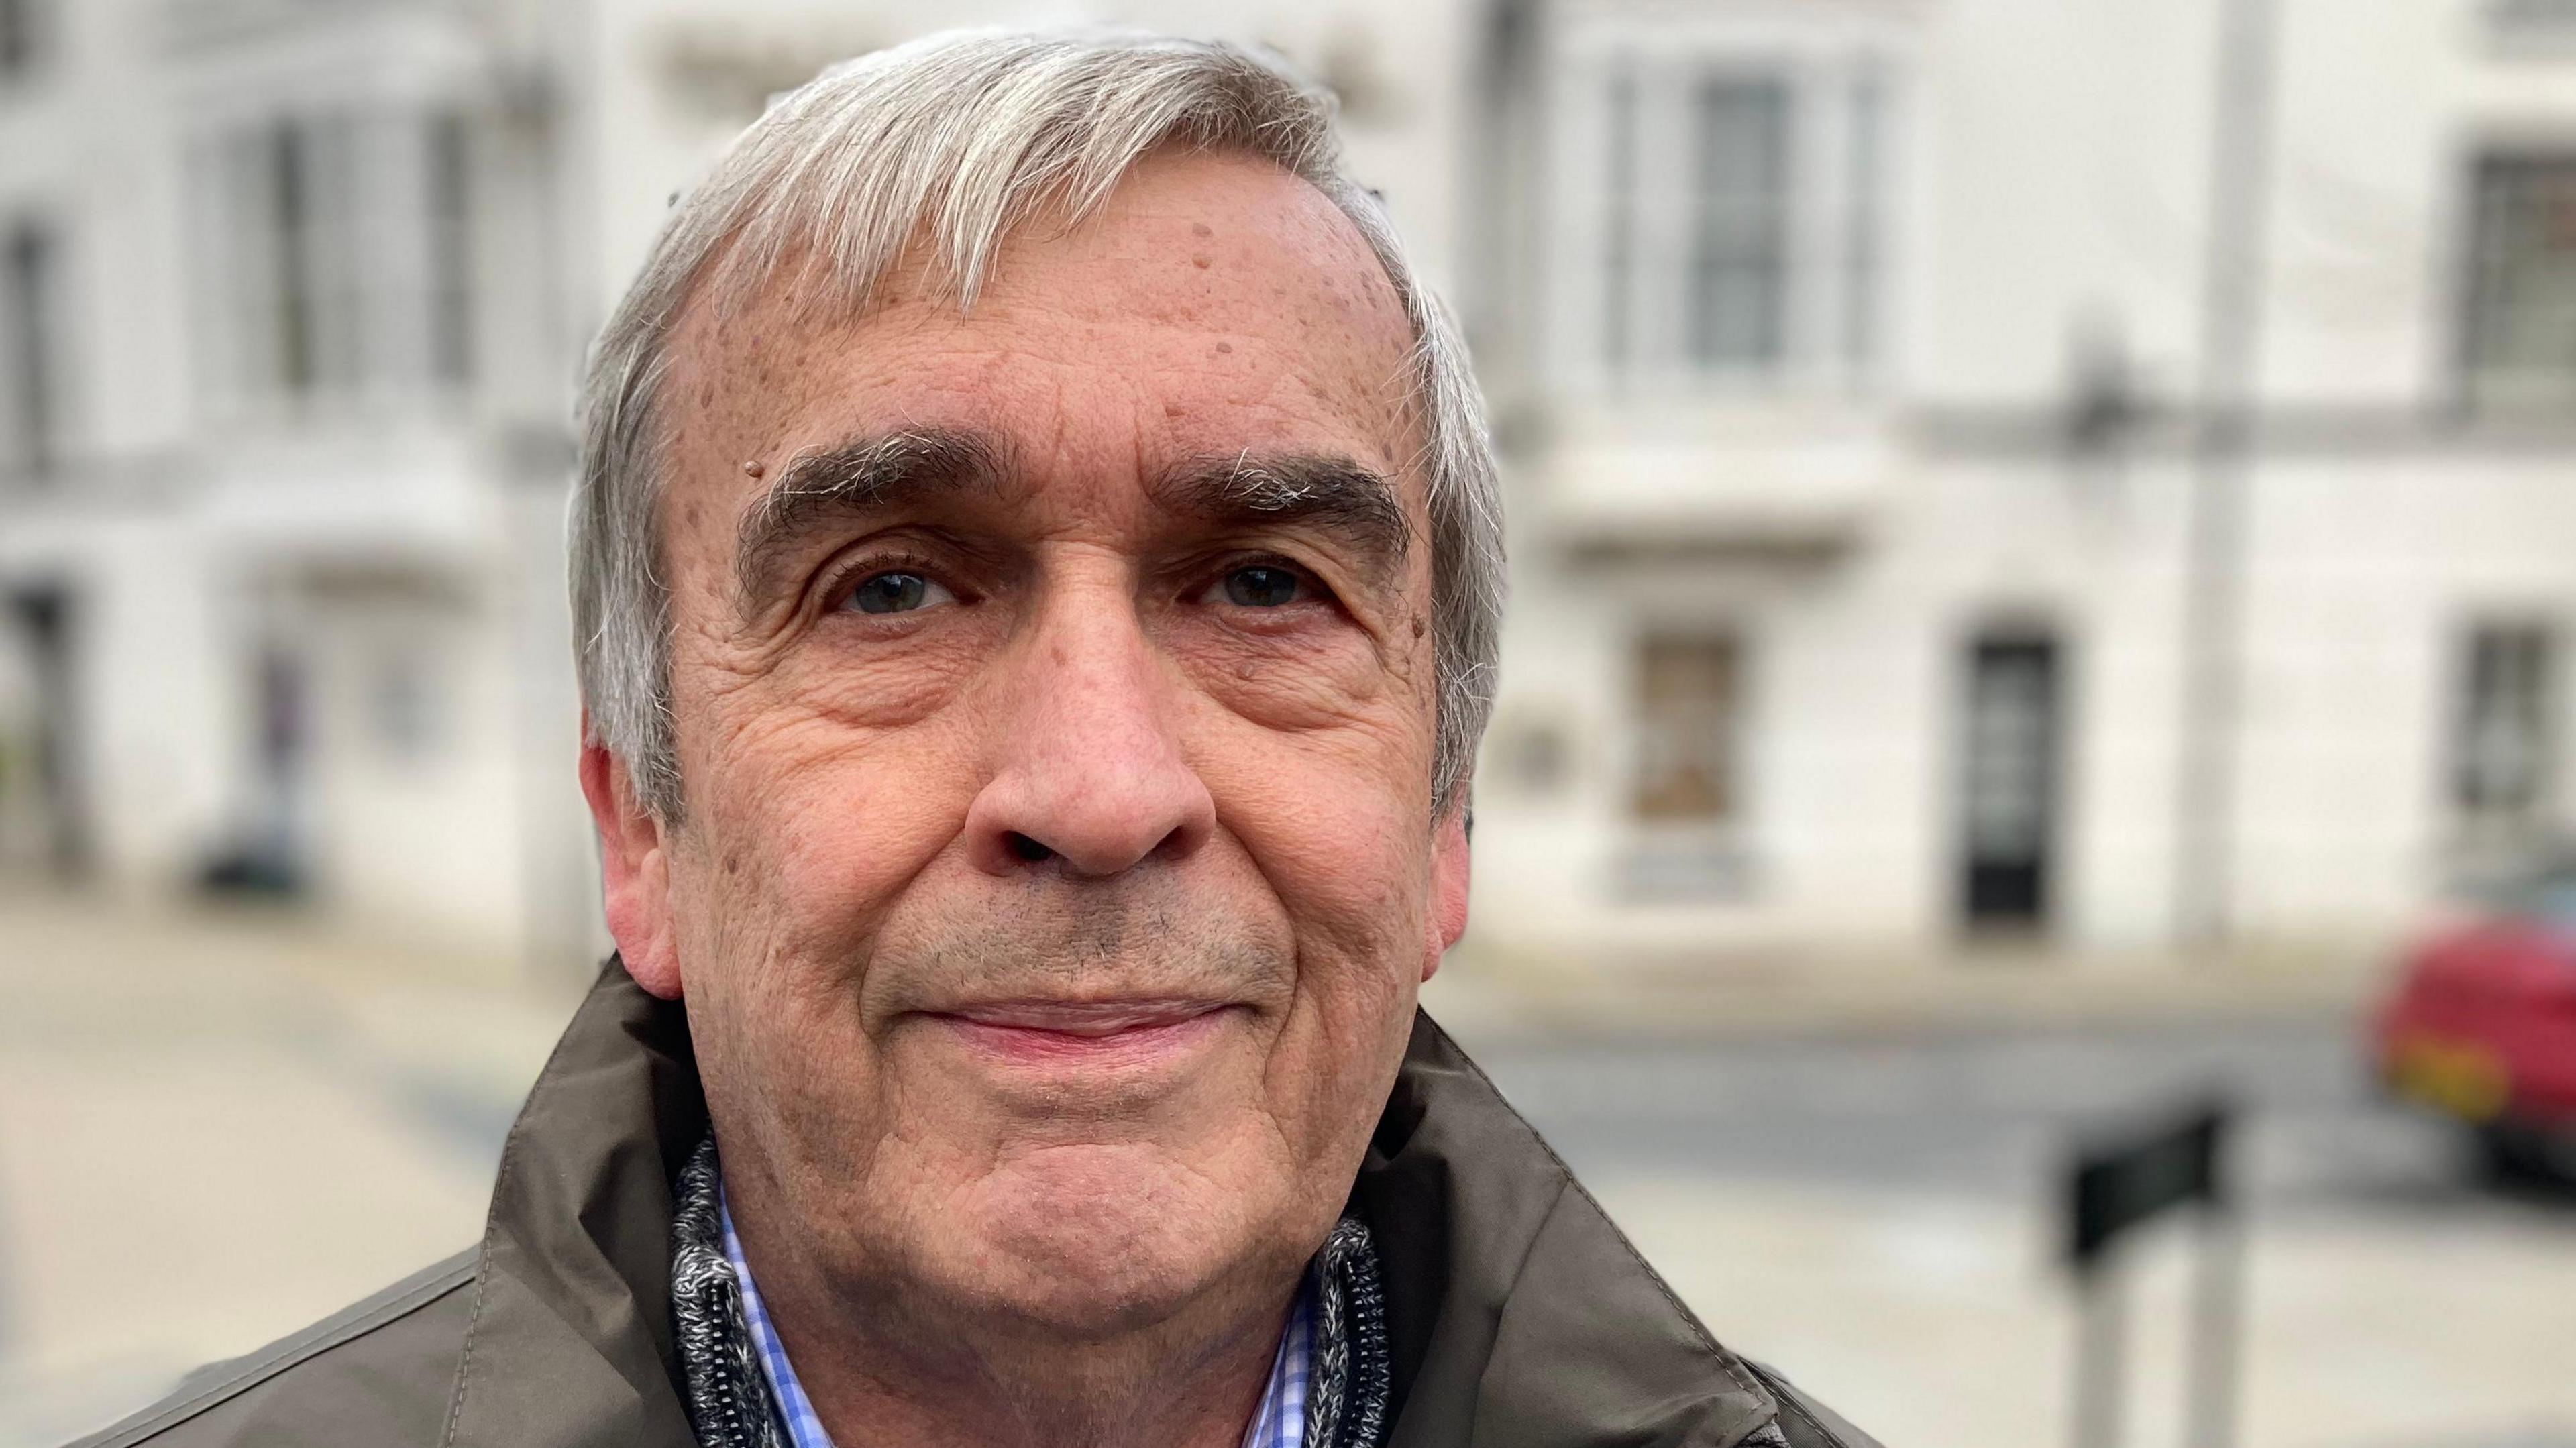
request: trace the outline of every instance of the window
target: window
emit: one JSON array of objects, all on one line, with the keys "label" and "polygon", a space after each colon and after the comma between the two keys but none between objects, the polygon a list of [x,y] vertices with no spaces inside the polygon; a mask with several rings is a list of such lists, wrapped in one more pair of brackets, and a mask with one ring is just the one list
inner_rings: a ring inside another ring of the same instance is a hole
[{"label": "window", "polygon": [[1641,641],[1637,665],[1637,744],[1633,812],[1639,821],[1659,825],[1721,825],[1737,816],[1740,794],[1736,763],[1740,703],[1739,648],[1733,637],[1648,637]]},{"label": "window", "polygon": [[417,763],[439,754],[447,736],[447,718],[436,660],[423,648],[396,645],[372,661],[368,700],[371,728],[378,749],[387,759],[399,763]]},{"label": "window", "polygon": [[2466,400],[2479,409],[2564,405],[2576,399],[2576,156],[2489,156],[2478,165],[2474,176],[2469,275],[2463,332]]},{"label": "window", "polygon": [[35,70],[42,48],[40,29],[44,18],[38,14],[40,0],[0,0],[0,84],[22,79]]},{"label": "window", "polygon": [[1745,843],[1747,816],[1742,764],[1745,713],[1744,650],[1736,636],[1721,634],[1646,635],[1638,642],[1634,688],[1635,730],[1630,806],[1633,828],[1615,863],[1615,889],[1632,900],[1700,904],[1746,898],[1753,884]]},{"label": "window", "polygon": [[1568,194],[1578,202],[1565,233],[1598,261],[1567,300],[1598,323],[1573,329],[1598,339],[1595,372],[1613,386],[1722,381],[1845,389],[1865,383],[1881,353],[1889,112],[1884,66],[1866,53],[1783,56],[1705,47],[1697,58],[1640,46],[1618,47],[1573,67]]},{"label": "window", "polygon": [[1633,355],[1630,300],[1636,292],[1637,214],[1641,205],[1635,178],[1638,168],[1638,86],[1633,67],[1622,64],[1610,78],[1606,99],[1607,144],[1602,224],[1603,236],[1604,305],[1598,309],[1603,322],[1602,355],[1613,368],[1623,367]]},{"label": "window", "polygon": [[1880,300],[1880,251],[1885,224],[1884,176],[1886,85],[1876,66],[1863,66],[1849,79],[1845,166],[1848,184],[1843,194],[1839,240],[1840,334],[1835,340],[1848,366],[1863,370],[1876,359]]},{"label": "window", "polygon": [[298,404],[456,387],[471,379],[470,147],[463,119],[451,113],[335,110],[283,115],[227,131],[213,143],[213,207],[222,263],[211,282],[224,332],[220,371],[236,401]]},{"label": "window", "polygon": [[1686,279],[1686,354],[1698,366],[1776,364],[1783,350],[1791,215],[1788,191],[1788,90],[1780,78],[1700,80],[1692,97],[1693,209]]},{"label": "window", "polygon": [[235,132],[222,144],[220,159],[225,238],[232,267],[223,292],[233,300],[234,377],[249,394],[301,398],[353,388],[358,378],[356,159],[348,117],[334,115],[282,118]]},{"label": "window", "polygon": [[2545,627],[2533,624],[2485,624],[2468,633],[2459,677],[2458,710],[2452,735],[2451,792],[2454,805],[2471,825],[2516,827],[2541,822],[2552,800],[2557,741],[2554,701],[2557,668],[2553,637]]},{"label": "window", "polygon": [[468,136],[461,118],[450,113],[430,117],[427,130],[428,162],[425,187],[429,286],[427,301],[431,375],[442,384],[462,384],[471,378],[471,276]]},{"label": "window", "polygon": [[2576,31],[2576,0],[2485,0],[2483,17],[2490,39],[2509,54],[2525,48],[2557,49]]},{"label": "window", "polygon": [[51,471],[57,457],[59,418],[55,321],[59,269],[58,246],[52,234],[37,223],[23,222],[11,228],[0,242],[0,471],[38,477]]}]

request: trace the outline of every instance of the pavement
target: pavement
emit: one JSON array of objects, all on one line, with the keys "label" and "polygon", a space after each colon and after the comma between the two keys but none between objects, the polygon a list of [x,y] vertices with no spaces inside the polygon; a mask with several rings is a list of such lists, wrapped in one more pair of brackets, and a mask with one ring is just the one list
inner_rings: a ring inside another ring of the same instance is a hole
[{"label": "pavement", "polygon": [[[1638,971],[1627,979],[1497,966],[1468,954],[1435,980],[1427,998],[1720,1337],[1781,1367],[1896,1448],[2056,1448],[2068,1440],[2072,1292],[2058,1257],[2057,1176],[2075,1140],[2212,1089],[2237,1100],[2247,1122],[2232,1160],[2247,1206],[2243,1448],[2576,1448],[2576,1203],[2546,1194],[2502,1194],[2473,1180],[2448,1133],[2374,1097],[2354,1063],[2352,1023],[2362,977],[2286,981],[2255,967],[2176,984],[2067,969],[2020,961],[1999,978],[1852,968],[1801,990],[1778,970]],[[22,892],[0,900],[0,1275],[0,1448],[55,1444],[151,1398],[194,1363],[251,1349],[475,1239],[502,1133],[572,1003],[575,981],[520,982],[506,969],[355,936],[291,914],[189,911]],[[2121,1264],[2137,1349],[2127,1444],[2177,1443],[2192,1232],[2158,1227]]]},{"label": "pavement", "polygon": [[478,1239],[500,1140],[570,1008],[570,992],[497,986],[490,967],[348,938],[306,919],[257,910],[182,912],[21,892],[0,903],[0,1191],[0,1448],[59,1443],[156,1397],[196,1364],[249,1351]]}]

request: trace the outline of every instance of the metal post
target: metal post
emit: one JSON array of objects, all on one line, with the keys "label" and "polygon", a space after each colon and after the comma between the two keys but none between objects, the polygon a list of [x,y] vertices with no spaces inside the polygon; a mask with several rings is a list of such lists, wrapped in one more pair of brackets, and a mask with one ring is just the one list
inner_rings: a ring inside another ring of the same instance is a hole
[{"label": "metal post", "polygon": [[2195,1285],[2194,1318],[2186,1417],[2189,1448],[2232,1448],[2235,1438],[2245,1274],[2245,1236],[2243,1223],[2232,1201],[2222,1194],[2203,1208]]},{"label": "metal post", "polygon": [[2183,945],[2204,948],[2222,946],[2230,933],[2236,746],[2249,470],[2263,286],[2278,0],[2222,0],[2203,302],[2200,399],[2189,496],[2176,839],[2176,931]]},{"label": "metal post", "polygon": [[2126,1306],[2121,1274],[2112,1260],[2096,1262],[2081,1280],[2071,1448],[2116,1448],[2121,1438],[2125,1408],[2123,1387],[2126,1346]]}]

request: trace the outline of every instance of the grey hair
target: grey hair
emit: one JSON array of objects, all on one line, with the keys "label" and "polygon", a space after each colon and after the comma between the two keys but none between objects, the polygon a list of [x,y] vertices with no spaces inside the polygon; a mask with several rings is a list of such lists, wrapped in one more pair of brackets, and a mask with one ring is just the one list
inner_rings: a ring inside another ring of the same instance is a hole
[{"label": "grey hair", "polygon": [[682,800],[670,689],[671,617],[657,519],[668,470],[659,415],[674,335],[688,307],[743,308],[784,281],[851,316],[865,311],[881,281],[917,244],[960,309],[971,307],[1010,231],[1036,215],[1074,223],[1095,212],[1129,167],[1158,146],[1237,151],[1267,160],[1319,189],[1363,235],[1406,309],[1413,339],[1410,401],[1421,431],[1432,549],[1438,722],[1431,792],[1437,817],[1461,802],[1492,703],[1504,578],[1500,499],[1480,393],[1453,322],[1411,269],[1380,200],[1342,173],[1331,100],[1272,62],[1228,45],[1119,33],[950,31],[836,66],[771,105],[673,214],[595,346],[583,392],[581,473],[570,511],[570,578],[579,672],[591,739],[624,762],[641,805],[669,823],[679,820]]}]

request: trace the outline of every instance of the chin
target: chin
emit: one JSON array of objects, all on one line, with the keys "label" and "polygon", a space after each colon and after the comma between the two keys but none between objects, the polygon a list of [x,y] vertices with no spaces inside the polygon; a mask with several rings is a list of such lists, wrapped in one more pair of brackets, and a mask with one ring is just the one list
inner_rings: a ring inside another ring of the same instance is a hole
[{"label": "chin", "polygon": [[1226,1183],[1149,1147],[1058,1147],[1002,1167],[973,1194],[980,1219],[968,1225],[961,1264],[975,1279],[968,1291],[986,1307],[1074,1337],[1102,1337],[1132,1331],[1170,1317],[1246,1268],[1274,1255],[1256,1229],[1262,1215]]}]

